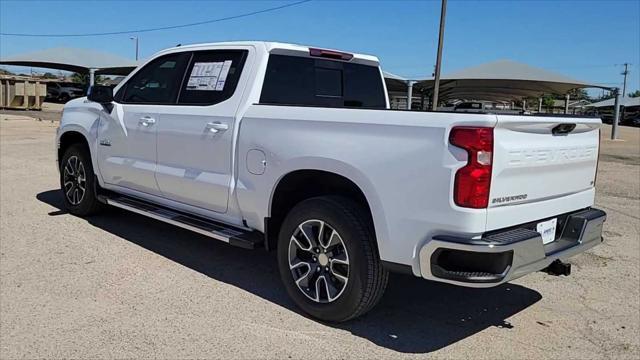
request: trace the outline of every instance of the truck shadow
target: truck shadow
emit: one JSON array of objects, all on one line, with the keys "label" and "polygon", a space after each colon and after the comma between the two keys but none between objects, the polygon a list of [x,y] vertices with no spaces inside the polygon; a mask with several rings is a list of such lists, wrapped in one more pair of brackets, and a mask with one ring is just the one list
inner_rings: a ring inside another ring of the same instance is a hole
[{"label": "truck shadow", "polygon": [[[489,289],[470,289],[431,282],[410,276],[392,274],[384,297],[376,308],[363,317],[344,324],[323,324],[348,331],[377,345],[405,353],[428,353],[442,348],[473,335],[489,327],[498,327],[508,331],[512,328],[507,319],[540,300],[541,296],[538,292],[515,284],[508,284]],[[90,224],[216,280],[231,284],[304,316],[294,305],[281,285],[274,253],[268,254],[261,250],[251,251],[237,248],[161,222],[111,207],[103,214],[86,219]],[[49,213],[52,217],[65,214],[61,191],[51,190],[37,194],[37,199],[58,209]]]}]

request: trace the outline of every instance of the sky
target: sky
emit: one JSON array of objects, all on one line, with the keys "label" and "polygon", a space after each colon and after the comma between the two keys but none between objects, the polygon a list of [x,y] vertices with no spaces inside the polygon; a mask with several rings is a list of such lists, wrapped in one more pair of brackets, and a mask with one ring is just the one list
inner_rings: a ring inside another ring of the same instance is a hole
[{"label": "sky", "polygon": [[[153,32],[135,33],[140,29],[183,24],[238,15],[288,4],[293,1],[18,1],[0,0],[0,33],[74,34],[119,31],[128,31],[119,35],[84,37],[20,37],[0,35],[0,57],[61,46],[96,49],[134,59],[135,49],[131,36],[139,36],[141,58],[149,57],[159,50],[179,44],[239,40],[267,40],[296,43],[377,55],[384,70],[412,79],[428,77],[432,74],[436,57],[441,1],[311,1],[270,12],[198,26]],[[442,74],[496,60],[509,59],[557,72],[582,81],[608,86],[622,86],[622,63],[630,63],[627,92],[640,89],[640,0],[604,1],[461,1],[449,0],[447,9]]]}]

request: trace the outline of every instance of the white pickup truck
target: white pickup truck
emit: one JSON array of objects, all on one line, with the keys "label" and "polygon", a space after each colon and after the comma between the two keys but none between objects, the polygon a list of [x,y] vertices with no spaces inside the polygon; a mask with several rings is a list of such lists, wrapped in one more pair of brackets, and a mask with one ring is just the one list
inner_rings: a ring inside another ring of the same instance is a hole
[{"label": "white pickup truck", "polygon": [[233,42],[174,47],[160,52],[130,74],[116,89],[94,86],[87,97],[66,103],[56,140],[61,187],[68,212],[81,216],[93,214],[107,203],[244,248],[264,247],[277,253],[279,268],[286,291],[303,311],[325,321],[345,321],[366,313],[381,299],[390,271],[403,272],[430,280],[472,287],[492,287],[544,268],[555,274],[568,274],[568,264],[561,261],[601,243],[605,212],[593,208],[601,121],[596,118],[403,111],[391,111],[379,62],[372,56],[272,42]]}]

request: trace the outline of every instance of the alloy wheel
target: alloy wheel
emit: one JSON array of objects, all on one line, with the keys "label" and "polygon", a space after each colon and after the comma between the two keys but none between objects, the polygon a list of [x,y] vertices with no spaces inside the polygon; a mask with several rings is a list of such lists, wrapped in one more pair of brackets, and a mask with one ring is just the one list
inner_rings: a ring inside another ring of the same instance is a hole
[{"label": "alloy wheel", "polygon": [[84,166],[78,157],[74,155],[68,158],[63,170],[63,188],[67,199],[72,205],[77,206],[82,202],[86,191],[86,174]]},{"label": "alloy wheel", "polygon": [[288,251],[289,267],[295,283],[300,291],[307,297],[315,302],[322,303],[332,302],[339,298],[347,286],[349,275],[349,258],[347,249],[341,236],[333,227],[321,220],[314,219],[305,221],[297,227],[290,239]]}]

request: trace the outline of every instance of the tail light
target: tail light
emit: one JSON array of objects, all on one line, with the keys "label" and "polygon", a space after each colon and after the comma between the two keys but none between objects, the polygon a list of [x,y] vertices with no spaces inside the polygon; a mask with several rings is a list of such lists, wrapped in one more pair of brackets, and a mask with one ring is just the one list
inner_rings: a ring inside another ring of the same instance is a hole
[{"label": "tail light", "polygon": [[458,206],[470,208],[487,208],[489,201],[490,185],[492,172],[493,138],[493,128],[479,127],[454,127],[450,133],[449,140],[452,145],[466,150],[468,154],[468,161],[466,165],[458,170],[455,176],[454,189],[454,201]]},{"label": "tail light", "polygon": [[342,52],[331,50],[322,49],[314,48],[309,48],[310,56],[317,57],[321,57],[333,59],[349,61],[353,58],[353,54]]}]

